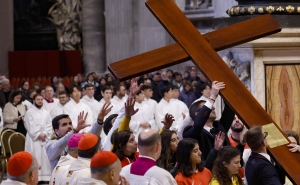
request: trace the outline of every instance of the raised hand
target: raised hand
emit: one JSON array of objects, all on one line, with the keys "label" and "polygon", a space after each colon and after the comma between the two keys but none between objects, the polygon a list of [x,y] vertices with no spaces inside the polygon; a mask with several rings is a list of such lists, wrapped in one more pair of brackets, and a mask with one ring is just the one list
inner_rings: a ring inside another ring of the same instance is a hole
[{"label": "raised hand", "polygon": [[211,92],[211,96],[210,97],[214,99],[216,99],[219,93],[219,89],[220,90],[225,88],[225,86],[224,82],[213,81],[212,84]]},{"label": "raised hand", "polygon": [[113,106],[111,106],[110,107],[111,103],[105,103],[100,111],[98,115],[98,122],[102,122],[103,121],[105,116],[112,110]]},{"label": "raised hand", "polygon": [[126,178],[120,175],[119,184],[122,185],[130,185]]},{"label": "raised hand", "polygon": [[137,82],[139,78],[133,78],[131,81],[130,92],[130,96],[133,97],[136,95],[142,86],[144,84],[140,84],[138,87],[138,82]]},{"label": "raised hand", "polygon": [[131,117],[132,116],[137,113],[139,109],[134,110],[135,99],[134,99],[131,97],[129,97],[125,103],[125,116],[130,119]]},{"label": "raised hand", "polygon": [[91,126],[90,124],[86,124],[85,122],[88,115],[88,111],[84,116],[84,111],[82,111],[78,116],[78,123],[76,128],[74,129],[78,132],[83,129],[89,126]]},{"label": "raised hand", "polygon": [[160,122],[164,124],[163,130],[164,129],[170,129],[170,128],[175,120],[173,116],[170,114],[166,114],[165,117],[166,118],[162,121]]},{"label": "raised hand", "polygon": [[216,150],[220,150],[222,148],[225,138],[225,134],[224,133],[220,131],[215,137],[215,139],[214,146]]}]

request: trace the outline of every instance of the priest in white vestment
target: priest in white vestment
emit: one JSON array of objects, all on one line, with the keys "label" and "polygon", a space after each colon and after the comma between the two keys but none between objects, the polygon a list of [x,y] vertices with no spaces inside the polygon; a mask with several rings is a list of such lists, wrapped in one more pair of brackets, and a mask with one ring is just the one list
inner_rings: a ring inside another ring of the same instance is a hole
[{"label": "priest in white vestment", "polygon": [[67,152],[69,153],[65,156],[62,156],[58,162],[52,173],[50,183],[48,184],[54,184],[58,185],[62,183],[68,173],[69,168],[72,163],[72,162],[76,160],[78,156],[78,144],[80,139],[83,135],[84,134],[76,133],[78,134],[74,134],[69,138],[68,143],[68,147]]},{"label": "priest in white vestment", "polygon": [[113,153],[108,151],[98,151],[93,157],[91,161],[91,177],[89,178],[81,178],[79,181],[78,185],[129,185],[128,181],[123,177],[119,175],[121,171],[122,168],[121,163],[117,156]]},{"label": "priest in white vestment", "polygon": [[179,97],[179,93],[180,95],[178,87],[174,86],[172,86],[173,95],[172,96],[172,100],[171,98],[172,103],[174,103],[177,108],[178,106],[178,112],[179,110],[177,117],[178,130],[179,130],[181,126],[182,127],[184,120],[187,117],[189,117],[189,110],[186,104],[182,101],[178,99]]},{"label": "priest in white vestment", "polygon": [[143,85],[142,88],[141,88],[145,96],[145,98],[143,102],[143,103],[147,104],[150,107],[149,112],[150,110],[153,114],[154,116],[155,114],[155,113],[157,102],[154,100],[150,98],[153,96],[153,91],[151,86],[147,85]]},{"label": "priest in white vestment", "polygon": [[[70,89],[70,94],[71,98],[69,102],[64,106],[64,113],[68,115],[72,121],[72,123],[73,127],[77,127],[78,121],[78,115],[82,112],[88,113],[86,120],[86,123],[91,125],[94,123],[93,120],[93,114],[90,108],[86,104],[82,103],[80,99],[81,97],[81,90],[79,87],[75,86],[74,85],[73,89]],[[89,130],[89,128],[86,128],[81,131],[87,133]],[[98,113],[99,115],[99,112]]]},{"label": "priest in white vestment", "polygon": [[140,154],[138,159],[133,163],[126,166],[122,168],[120,175],[124,176],[129,182],[132,185],[177,185],[175,180],[169,172],[157,166],[156,165],[156,161],[159,157],[161,153],[161,137],[156,130],[150,129],[146,129],[140,133],[138,141],[138,146]]},{"label": "priest in white vestment", "polygon": [[56,96],[58,96],[59,102],[51,111],[50,113],[51,117],[51,119],[53,119],[57,116],[63,114],[64,114],[64,107],[68,101],[69,100],[68,93],[66,91],[62,91]]},{"label": "priest in white vestment", "polygon": [[[84,95],[81,99],[80,101],[88,106],[89,106],[92,111],[93,117],[93,122],[94,124],[97,120],[98,115],[99,111],[98,111],[94,111],[98,105],[98,101],[94,99],[94,85],[89,83],[84,86],[85,95]],[[100,109],[99,110],[101,109],[104,104],[100,107]]]},{"label": "priest in white vestment", "polygon": [[50,162],[47,156],[45,147],[46,143],[50,138],[53,132],[50,114],[48,111],[43,108],[43,98],[41,94],[36,94],[33,99],[34,107],[28,110],[25,115],[24,119],[25,123],[25,128],[27,129],[27,133],[25,143],[25,151],[31,152],[36,158],[40,166],[39,175],[39,181],[49,181],[51,174],[51,169]]},{"label": "priest in white vestment", "polygon": [[112,104],[114,104],[117,112],[118,113],[124,105],[125,101],[126,103],[125,92],[125,87],[122,85],[118,86],[117,85],[114,89],[115,96],[114,94],[114,96],[111,100]]},{"label": "priest in white vestment", "polygon": [[54,91],[52,87],[50,86],[46,86],[45,89],[45,98],[43,100],[43,108],[49,112],[50,113],[53,108],[59,103],[59,100],[53,97],[54,95]]},{"label": "priest in white vestment", "polygon": [[156,122],[159,127],[158,130],[162,129],[163,125],[162,121],[164,121],[166,113],[167,114],[171,114],[174,118],[174,120],[175,120],[170,128],[170,130],[172,130],[177,131],[179,127],[182,115],[182,114],[180,111],[180,107],[176,106],[178,105],[172,101],[173,95],[173,91],[171,87],[172,86],[166,86],[161,89],[161,93],[163,96],[163,97],[159,103],[157,104],[155,114],[155,118]]},{"label": "priest in white vestment", "polygon": [[143,103],[144,99],[144,94],[142,90],[141,90],[135,95],[135,99],[134,110],[138,109],[138,112],[132,116],[130,122],[129,126],[135,137],[135,140],[138,141],[138,136],[140,133],[142,131],[148,128],[158,129],[156,128],[158,127],[156,124],[154,118],[154,116],[150,110],[149,112],[150,107],[147,104]]},{"label": "priest in white vestment", "polygon": [[36,159],[31,153],[23,151],[19,152],[18,152],[11,156],[8,162],[7,169],[7,180],[2,181],[1,185],[37,185],[38,183],[38,173],[39,165]]},{"label": "priest in white vestment", "polygon": [[[105,103],[109,104],[109,102],[111,107],[112,105],[112,109],[104,118],[104,123],[106,119],[107,118],[113,114],[118,114],[119,112],[117,106],[112,103],[111,100],[112,95],[112,91],[110,87],[106,86],[101,89],[101,93],[103,98],[97,104],[93,110],[92,108],[93,114],[93,115],[100,111],[103,106]],[[100,135],[101,139],[101,142],[103,146],[106,137],[106,133],[105,135],[104,130],[102,130]],[[96,117],[95,119],[97,119]]]},{"label": "priest in white vestment", "polygon": [[91,177],[91,173],[90,168],[91,159],[97,152],[100,148],[100,137],[94,134],[84,134],[81,138],[78,144],[78,159],[72,162],[72,163],[69,168],[68,173],[64,180],[63,184],[67,183],[70,185],[77,185],[79,179],[83,177],[87,177],[87,178]]}]

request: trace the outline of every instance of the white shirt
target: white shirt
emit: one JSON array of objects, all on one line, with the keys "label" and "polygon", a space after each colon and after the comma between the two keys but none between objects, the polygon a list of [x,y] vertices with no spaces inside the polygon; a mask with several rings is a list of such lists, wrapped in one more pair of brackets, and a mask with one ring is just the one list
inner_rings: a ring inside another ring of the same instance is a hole
[{"label": "white shirt", "polygon": [[149,111],[152,111],[153,113],[153,115],[155,115],[156,105],[157,107],[157,102],[154,100],[150,98],[144,98],[144,99],[143,103],[148,105],[150,107]]},{"label": "white shirt", "polygon": [[[85,104],[80,101],[79,101],[78,105],[71,97],[71,99],[64,107],[64,113],[69,115],[70,118],[72,122],[73,127],[76,128],[78,123],[78,117],[81,112],[84,111],[84,114],[85,116],[87,112],[88,114],[86,121],[86,124],[90,124],[92,125],[94,124],[93,119],[93,115],[91,109]],[[90,127],[86,127],[85,129],[81,130],[82,131],[88,133],[88,132],[90,129]]]},{"label": "white shirt", "polygon": [[158,127],[155,122],[153,113],[150,110],[149,112],[150,107],[146,104],[145,103],[141,103],[135,102],[134,109],[139,109],[137,113],[132,116],[130,122],[129,127],[130,125],[130,129],[133,133],[135,137],[135,140],[138,141],[138,136],[142,131],[146,129],[146,128],[140,126],[140,124],[146,122],[150,124],[151,126],[151,128],[156,128]]},{"label": "white shirt", "polygon": [[27,100],[25,100],[21,103],[27,108],[27,110],[33,107],[33,104]]},{"label": "white shirt", "polygon": [[93,118],[93,123],[96,123],[98,117],[99,111],[98,113],[94,111],[98,105],[98,101],[94,99],[94,97],[91,98],[86,95],[85,96],[84,95],[80,101],[88,106],[90,106],[88,107],[92,110]]},{"label": "white shirt", "polygon": [[[164,125],[160,122],[164,121],[165,117],[165,116],[167,113],[172,115],[174,117],[174,121],[175,120],[170,128],[170,130],[178,130],[180,124],[181,125],[182,125],[183,119],[180,109],[177,103],[171,99],[168,103],[163,97],[160,102],[157,104],[155,114],[155,118],[156,122],[159,127],[158,130],[162,129]],[[180,121],[181,119],[181,123]]]},{"label": "white shirt", "polygon": [[80,180],[79,178],[77,185],[107,185],[104,181],[91,178],[81,178]]},{"label": "white shirt", "polygon": [[50,113],[53,108],[59,103],[59,100],[57,98],[53,98],[53,102],[52,103],[48,103],[44,98],[43,101],[43,108],[49,112]]},{"label": "white shirt", "polygon": [[64,105],[62,105],[59,103],[51,110],[50,115],[52,119],[59,115],[64,114]]},{"label": "white shirt", "polygon": [[17,181],[14,181],[10,179],[9,179],[2,181],[1,185],[27,185],[25,183]]},{"label": "white shirt", "polygon": [[[130,185],[150,185],[148,184],[155,185],[177,185],[176,181],[175,180],[169,172],[155,165],[148,169],[144,175],[142,176],[131,174],[130,170],[132,164],[126,165],[128,166],[123,167],[121,172],[120,175],[124,176],[128,181]],[[149,157],[140,155],[140,157],[149,158],[155,161],[155,160]]]},{"label": "white shirt", "polygon": [[122,99],[119,99],[116,95],[111,99],[111,103],[113,103],[114,104],[117,111],[118,113],[124,105],[126,101],[125,95]]},{"label": "white shirt", "polygon": [[66,184],[67,183],[70,185],[76,185],[79,179],[80,179],[83,177],[89,178],[91,177],[90,166],[91,159],[84,158],[80,157],[77,158],[79,159],[74,160],[70,166],[68,172],[67,177],[64,179],[62,184]]},{"label": "white shirt", "polygon": [[75,158],[74,158],[68,154],[69,155],[63,156],[62,155],[60,159],[57,164],[57,165],[54,169],[52,173],[51,179],[49,184],[61,184],[61,183],[66,176],[67,176],[70,165],[77,159]]}]

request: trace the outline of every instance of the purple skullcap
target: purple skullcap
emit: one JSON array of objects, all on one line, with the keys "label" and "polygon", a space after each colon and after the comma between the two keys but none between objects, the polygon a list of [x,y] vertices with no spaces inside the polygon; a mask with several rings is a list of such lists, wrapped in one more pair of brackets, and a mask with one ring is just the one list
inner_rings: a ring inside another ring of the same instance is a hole
[{"label": "purple skullcap", "polygon": [[68,143],[68,147],[72,148],[77,147],[78,147],[78,144],[80,139],[83,135],[84,134],[77,133],[75,134],[74,134],[69,138]]}]

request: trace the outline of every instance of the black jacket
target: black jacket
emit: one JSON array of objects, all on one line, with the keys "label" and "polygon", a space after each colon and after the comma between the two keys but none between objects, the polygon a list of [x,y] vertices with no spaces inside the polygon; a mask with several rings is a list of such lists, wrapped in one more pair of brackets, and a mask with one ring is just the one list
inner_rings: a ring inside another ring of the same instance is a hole
[{"label": "black jacket", "polygon": [[275,165],[275,166],[266,158],[263,156],[255,152],[252,152],[247,162],[245,170],[245,174],[248,184],[249,185],[281,185],[285,183],[285,174],[280,166]]}]

